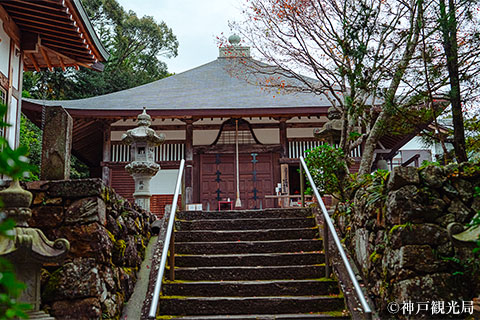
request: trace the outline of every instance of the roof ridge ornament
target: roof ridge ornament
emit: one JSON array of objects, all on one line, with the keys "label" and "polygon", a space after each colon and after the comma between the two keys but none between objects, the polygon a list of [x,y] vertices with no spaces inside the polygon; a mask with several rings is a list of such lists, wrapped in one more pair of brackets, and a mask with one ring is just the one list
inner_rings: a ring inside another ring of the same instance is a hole
[{"label": "roof ridge ornament", "polygon": [[232,34],[228,39],[228,41],[230,44],[234,46],[238,46],[240,44],[241,40],[240,36],[236,34]]},{"label": "roof ridge ornament", "polygon": [[236,34],[232,34],[228,39],[228,44],[220,47],[219,50],[219,58],[249,58],[251,57],[250,52],[250,47],[240,45],[241,41],[241,37],[240,36]]}]

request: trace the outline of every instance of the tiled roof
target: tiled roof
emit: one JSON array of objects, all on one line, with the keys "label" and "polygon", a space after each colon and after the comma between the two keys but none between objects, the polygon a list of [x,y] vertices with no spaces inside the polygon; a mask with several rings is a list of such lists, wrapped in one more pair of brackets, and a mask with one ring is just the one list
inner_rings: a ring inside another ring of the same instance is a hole
[{"label": "tiled roof", "polygon": [[267,77],[279,82],[282,81],[286,84],[293,84],[297,81],[276,74],[272,76],[251,74],[247,76],[241,71],[244,65],[232,58],[219,58],[211,62],[190,70],[147,84],[137,87],[105,95],[84,99],[64,101],[48,101],[28,99],[23,99],[29,102],[42,105],[60,105],[67,109],[100,110],[141,110],[145,107],[149,110],[177,110],[220,109],[249,109],[307,107],[327,107],[331,105],[324,95],[297,92],[283,93],[276,90],[266,90],[265,85]]}]

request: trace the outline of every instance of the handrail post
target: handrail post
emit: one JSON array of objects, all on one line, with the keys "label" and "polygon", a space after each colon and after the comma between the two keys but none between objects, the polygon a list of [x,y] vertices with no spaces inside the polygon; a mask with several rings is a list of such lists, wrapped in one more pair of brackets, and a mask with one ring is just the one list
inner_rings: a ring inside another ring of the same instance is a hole
[{"label": "handrail post", "polygon": [[304,180],[303,167],[301,163],[301,161],[299,165],[300,169],[299,171],[300,177],[300,184],[301,202],[301,207],[305,207],[305,196],[304,192],[305,192],[304,184]]},{"label": "handrail post", "polygon": [[186,192],[185,175],[182,175],[181,195],[181,203],[182,211],[185,211],[186,209]]},{"label": "handrail post", "polygon": [[172,233],[169,248],[169,255],[170,253],[169,260],[169,280],[171,281],[175,281],[175,234],[173,231]]},{"label": "handrail post", "polygon": [[331,274],[330,267],[330,262],[329,243],[329,232],[328,227],[325,216],[323,216],[323,239],[324,247],[325,267],[325,278],[329,278]]}]

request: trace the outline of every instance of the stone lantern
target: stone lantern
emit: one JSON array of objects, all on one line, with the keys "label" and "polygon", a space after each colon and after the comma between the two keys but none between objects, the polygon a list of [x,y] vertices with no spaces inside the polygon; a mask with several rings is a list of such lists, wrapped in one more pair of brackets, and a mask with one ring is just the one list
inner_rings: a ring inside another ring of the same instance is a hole
[{"label": "stone lantern", "polygon": [[40,310],[40,275],[42,265],[46,263],[60,263],[66,255],[70,247],[68,240],[61,238],[54,241],[49,241],[41,230],[29,227],[27,221],[32,215],[30,207],[32,199],[32,193],[21,188],[17,179],[10,187],[0,192],[0,198],[5,206],[0,210],[0,214],[12,219],[16,222],[16,226],[13,230],[12,237],[0,237],[0,256],[6,258],[13,264],[18,281],[19,280],[26,284],[27,288],[23,291],[19,301],[33,305],[33,310],[29,312],[30,319],[55,319]]},{"label": "stone lantern", "polygon": [[151,118],[146,112],[145,107],[143,111],[137,118],[138,123],[136,128],[129,130],[121,138],[123,143],[131,146],[131,162],[125,168],[133,177],[135,184],[135,191],[133,195],[136,203],[145,210],[150,211],[150,200],[151,196],[149,184],[151,179],[158,171],[160,167],[155,161],[155,148],[164,142],[165,136],[162,134],[157,135],[153,129],[149,128],[151,124]]},{"label": "stone lantern", "polygon": [[341,119],[341,113],[333,106],[328,109],[328,114],[327,118],[329,119],[322,128],[314,128],[314,136],[321,141],[324,141],[329,144],[333,146],[336,144],[339,144],[341,136],[342,126],[343,128],[343,122]]}]

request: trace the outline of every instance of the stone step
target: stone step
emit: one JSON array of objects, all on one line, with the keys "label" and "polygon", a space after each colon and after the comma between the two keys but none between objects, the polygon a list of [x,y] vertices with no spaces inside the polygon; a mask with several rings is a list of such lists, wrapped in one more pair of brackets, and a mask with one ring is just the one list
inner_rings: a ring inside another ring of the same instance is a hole
[{"label": "stone step", "polygon": [[175,241],[184,242],[203,242],[226,241],[239,241],[272,240],[297,239],[306,239],[319,238],[318,228],[309,227],[309,228],[276,229],[244,230],[201,230],[179,231],[175,231]]},{"label": "stone step", "polygon": [[191,220],[183,220],[177,219],[175,222],[175,227],[177,231],[202,230],[247,230],[270,229],[280,229],[303,228],[315,227],[316,223],[313,217],[307,218],[290,218],[278,219],[274,218],[246,219],[213,219]]},{"label": "stone step", "polygon": [[310,280],[287,280],[265,281],[209,281],[187,282],[165,282],[162,286],[164,295],[169,296],[201,296],[205,297],[226,296],[234,297],[263,296],[301,296],[318,295],[339,294],[338,283],[332,279],[324,278]]},{"label": "stone step", "polygon": [[302,253],[298,252],[290,253],[270,253],[248,254],[221,254],[199,255],[175,255],[175,266],[180,267],[195,267],[218,266],[259,266],[304,265],[321,264],[325,262],[324,253],[316,251],[318,252],[306,252]]},{"label": "stone step", "polygon": [[251,314],[280,314],[303,313],[333,311],[341,311],[344,307],[344,301],[342,297],[338,296],[310,296],[288,297],[189,297],[178,297],[162,296],[159,301],[159,309],[163,314],[170,315],[237,315],[246,313]]},{"label": "stone step", "polygon": [[254,253],[274,253],[297,252],[309,252],[322,250],[322,239],[308,239],[306,240],[283,240],[261,241],[235,241],[213,242],[175,242],[175,250],[176,254],[231,254]]},{"label": "stone step", "polygon": [[[325,272],[325,265],[307,265],[285,266],[266,266],[258,267],[254,266],[210,267],[175,267],[175,280],[180,281],[213,281],[246,280],[270,280],[293,279],[315,279],[324,276]],[[166,268],[166,275],[169,271],[169,268]]]},{"label": "stone step", "polygon": [[[229,315],[208,315],[186,316],[165,316],[164,315],[165,319],[184,320],[223,320],[227,319],[232,320],[247,320],[251,319],[258,320],[313,320],[317,319],[324,320],[343,320],[352,319],[341,311],[331,311],[329,312],[323,312],[303,314],[302,313],[294,314],[251,314]],[[156,318],[159,319],[164,319],[162,318]]]},{"label": "stone step", "polygon": [[309,217],[313,215],[311,208],[300,208],[296,209],[276,209],[254,210],[248,210],[218,211],[183,211],[176,214],[177,219],[188,220],[211,219],[230,219],[263,218],[276,218]]}]

